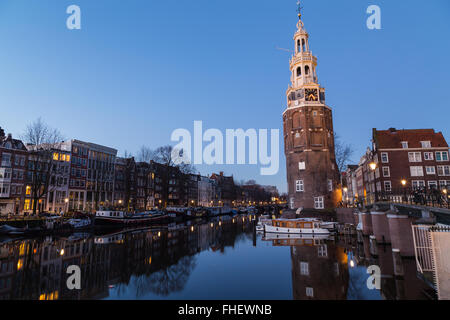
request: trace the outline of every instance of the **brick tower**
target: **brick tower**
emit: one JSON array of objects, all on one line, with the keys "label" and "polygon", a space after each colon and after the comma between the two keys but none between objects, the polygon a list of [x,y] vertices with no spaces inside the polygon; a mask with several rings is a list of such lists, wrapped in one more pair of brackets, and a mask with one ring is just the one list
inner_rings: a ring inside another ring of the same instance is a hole
[{"label": "brick tower", "polygon": [[331,108],[325,104],[325,89],[319,85],[316,72],[317,64],[317,59],[309,49],[309,37],[301,18],[301,12],[299,7],[299,20],[297,24],[297,30],[294,36],[295,46],[295,53],[290,61],[291,83],[287,91],[287,108],[283,114],[284,139],[287,171],[288,193],[288,204],[291,209],[303,208],[308,209],[312,208],[319,209],[334,208],[340,199],[339,174],[335,157],[333,124]]}]

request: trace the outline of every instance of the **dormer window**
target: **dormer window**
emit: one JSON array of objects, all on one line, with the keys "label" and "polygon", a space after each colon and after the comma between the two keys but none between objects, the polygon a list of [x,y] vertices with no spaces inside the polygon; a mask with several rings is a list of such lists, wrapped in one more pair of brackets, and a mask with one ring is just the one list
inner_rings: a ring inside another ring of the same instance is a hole
[{"label": "dormer window", "polygon": [[402,142],[401,143],[403,149],[408,149],[408,142],[404,141]]},{"label": "dormer window", "polygon": [[431,142],[429,141],[421,141],[422,148],[431,148]]}]

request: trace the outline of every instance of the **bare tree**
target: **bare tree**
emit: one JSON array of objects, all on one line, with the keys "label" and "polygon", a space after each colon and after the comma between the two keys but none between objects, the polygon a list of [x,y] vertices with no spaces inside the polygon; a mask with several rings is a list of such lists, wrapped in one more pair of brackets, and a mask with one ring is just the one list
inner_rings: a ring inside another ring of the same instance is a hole
[{"label": "bare tree", "polygon": [[335,151],[336,161],[340,175],[344,170],[349,163],[354,152],[352,146],[343,142],[338,134],[335,134]]},{"label": "bare tree", "polygon": [[137,159],[138,163],[139,162],[151,163],[149,162],[154,159],[154,151],[150,149],[150,148],[146,146],[142,146],[138,152]]},{"label": "bare tree", "polygon": [[30,187],[30,194],[32,198],[33,206],[32,204],[33,214],[36,214],[38,208],[39,200],[46,196],[49,192],[51,177],[56,168],[53,153],[55,150],[59,150],[63,141],[63,137],[59,130],[50,127],[40,118],[28,125],[21,137],[27,144],[27,147],[30,153],[29,160],[29,172],[31,173],[27,178],[27,182]]},{"label": "bare tree", "polygon": [[162,196],[164,203],[167,204],[170,191],[170,183],[171,177],[176,177],[179,182],[178,189],[180,198],[185,196],[189,192],[188,187],[188,181],[189,175],[195,172],[195,167],[188,163],[181,162],[180,160],[183,156],[183,150],[177,150],[174,152],[173,146],[165,146],[157,148],[152,154],[152,161],[162,165],[161,171],[159,175],[161,180]]}]

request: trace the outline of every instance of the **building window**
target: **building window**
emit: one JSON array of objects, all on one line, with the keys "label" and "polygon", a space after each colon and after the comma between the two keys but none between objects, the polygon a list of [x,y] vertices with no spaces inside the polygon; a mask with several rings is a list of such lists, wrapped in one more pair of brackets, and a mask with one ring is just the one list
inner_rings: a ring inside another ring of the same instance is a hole
[{"label": "building window", "polygon": [[427,166],[426,169],[426,174],[429,175],[434,175],[436,174],[436,170],[434,166]]},{"label": "building window", "polygon": [[437,174],[440,176],[450,176],[450,166],[437,166]]},{"label": "building window", "polygon": [[440,180],[439,183],[440,188],[442,189],[446,187],[450,187],[450,181]]},{"label": "building window", "polygon": [[431,142],[429,141],[421,141],[422,148],[431,148]]},{"label": "building window", "polygon": [[291,209],[295,209],[295,208],[294,205],[295,207],[294,199],[292,196],[290,199],[290,205]]},{"label": "building window", "polygon": [[424,176],[423,169],[423,167],[421,166],[411,166],[410,169],[411,176],[414,177]]},{"label": "building window", "polygon": [[383,167],[383,177],[390,177],[390,168],[388,167]]},{"label": "building window", "polygon": [[301,275],[305,276],[309,276],[309,263],[307,262],[300,262],[300,269]]},{"label": "building window", "polygon": [[321,257],[327,257],[327,245],[326,244],[318,246],[318,256]]},{"label": "building window", "polygon": [[320,197],[315,197],[314,200],[315,209],[324,209],[324,197],[322,196]]},{"label": "building window", "polygon": [[428,187],[431,189],[437,189],[438,185],[437,181],[429,181],[428,183]]},{"label": "building window", "polygon": [[424,160],[428,161],[433,160],[434,160],[434,154],[431,152],[425,152],[424,155]]},{"label": "building window", "polygon": [[381,159],[382,163],[389,163],[388,153],[381,153]]},{"label": "building window", "polygon": [[306,163],[304,162],[299,162],[299,170],[306,170]]},{"label": "building window", "polygon": [[301,67],[298,67],[297,70],[297,77],[300,77],[301,75],[301,69],[302,71]]},{"label": "building window", "polygon": [[302,180],[297,180],[296,183],[296,192],[304,192],[304,181]]},{"label": "building window", "polygon": [[391,181],[384,181],[384,188],[386,192],[391,192],[392,190],[392,185]]},{"label": "building window", "polygon": [[425,181],[412,181],[412,186],[414,189],[423,188],[425,187]]},{"label": "building window", "polygon": [[448,161],[448,152],[436,152],[436,161]]},{"label": "building window", "polygon": [[328,191],[331,192],[333,191],[333,181],[329,179],[328,182]]},{"label": "building window", "polygon": [[309,297],[313,298],[314,296],[314,289],[309,287],[306,287],[306,296]]},{"label": "building window", "polygon": [[403,149],[408,149],[408,142],[404,141],[405,142],[401,142],[401,143]]},{"label": "building window", "polygon": [[409,158],[409,162],[422,162],[422,160],[421,153],[419,152],[412,152],[408,153]]}]

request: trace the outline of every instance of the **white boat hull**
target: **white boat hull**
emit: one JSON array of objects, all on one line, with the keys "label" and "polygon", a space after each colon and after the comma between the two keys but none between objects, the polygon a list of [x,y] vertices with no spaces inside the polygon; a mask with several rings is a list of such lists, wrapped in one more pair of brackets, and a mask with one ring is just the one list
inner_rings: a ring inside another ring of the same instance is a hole
[{"label": "white boat hull", "polygon": [[268,233],[264,235],[263,239],[264,241],[283,240],[327,240],[330,236],[327,234],[282,234]]},{"label": "white boat hull", "polygon": [[288,228],[276,227],[268,225],[264,225],[264,230],[266,233],[287,234],[297,234],[318,235],[328,235],[330,234],[329,230],[320,228]]}]

